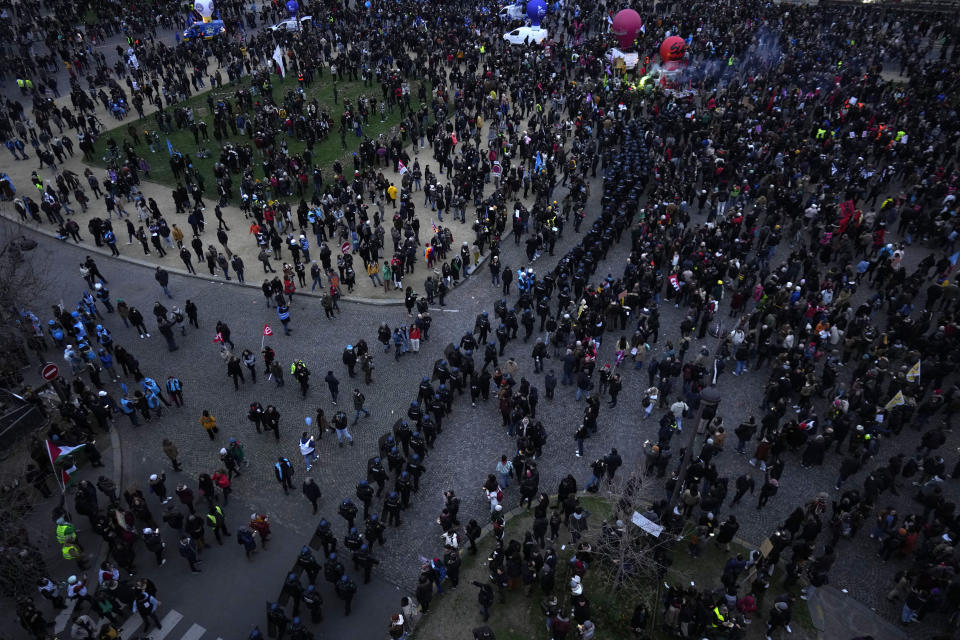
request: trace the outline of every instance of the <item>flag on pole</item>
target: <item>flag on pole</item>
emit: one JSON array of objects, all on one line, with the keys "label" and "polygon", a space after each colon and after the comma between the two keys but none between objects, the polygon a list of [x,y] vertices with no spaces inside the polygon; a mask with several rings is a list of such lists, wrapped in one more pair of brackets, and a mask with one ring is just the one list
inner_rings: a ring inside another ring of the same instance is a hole
[{"label": "flag on pole", "polygon": [[271,327],[267,324],[264,325],[263,334],[265,336],[269,336],[273,335],[273,332]]},{"label": "flag on pole", "polygon": [[901,406],[905,404],[904,396],[901,391],[898,391],[896,395],[885,405],[885,410],[888,411],[892,409],[897,406]]},{"label": "flag on pole", "polygon": [[916,364],[910,368],[906,375],[906,379],[910,382],[916,382],[919,380],[921,373],[921,362],[919,359]]},{"label": "flag on pole", "polygon": [[402,160],[398,160],[398,165],[397,169],[400,174],[400,175],[404,175],[407,171],[406,165],[404,164]]},{"label": "flag on pole", "polygon": [[47,439],[46,446],[50,462],[54,463],[62,457],[68,455],[72,452],[86,445],[83,444],[75,446],[59,446],[48,440]]},{"label": "flag on pole", "polygon": [[174,154],[174,151],[173,146],[169,138],[166,138],[168,153],[171,158]]},{"label": "flag on pole", "polygon": [[222,333],[218,332],[213,340],[213,342],[218,343],[223,343],[223,338]]},{"label": "flag on pole", "polygon": [[956,252],[949,257],[949,261],[951,265],[956,266],[957,263],[960,258],[960,252]]},{"label": "flag on pole", "polygon": [[61,486],[64,491],[69,484],[72,476],[76,472],[77,468],[75,464],[68,469],[61,470]]},{"label": "flag on pole", "polygon": [[281,76],[285,78],[285,68],[282,48],[277,44],[273,53],[272,58],[276,63],[279,67]]},{"label": "flag on pole", "polygon": [[535,162],[534,173],[540,173],[543,169],[544,162],[540,152],[538,151],[535,158]]}]

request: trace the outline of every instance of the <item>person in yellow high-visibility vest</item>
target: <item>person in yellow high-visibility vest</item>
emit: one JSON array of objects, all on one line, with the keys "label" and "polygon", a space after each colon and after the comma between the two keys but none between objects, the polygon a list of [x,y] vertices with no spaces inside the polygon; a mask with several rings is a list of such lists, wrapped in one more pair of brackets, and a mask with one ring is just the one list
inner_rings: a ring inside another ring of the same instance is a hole
[{"label": "person in yellow high-visibility vest", "polygon": [[714,618],[712,621],[712,627],[716,628],[724,625],[725,621],[725,617],[727,613],[727,609],[725,605],[718,605],[713,608],[713,612]]},{"label": "person in yellow high-visibility vest", "polygon": [[73,524],[62,519],[57,523],[56,533],[57,541],[62,545],[68,542],[77,543],[76,530]]},{"label": "person in yellow high-visibility vest", "polygon": [[61,549],[62,557],[66,560],[76,562],[79,569],[83,570],[87,569],[88,564],[83,550],[74,542],[68,542],[63,544]]}]

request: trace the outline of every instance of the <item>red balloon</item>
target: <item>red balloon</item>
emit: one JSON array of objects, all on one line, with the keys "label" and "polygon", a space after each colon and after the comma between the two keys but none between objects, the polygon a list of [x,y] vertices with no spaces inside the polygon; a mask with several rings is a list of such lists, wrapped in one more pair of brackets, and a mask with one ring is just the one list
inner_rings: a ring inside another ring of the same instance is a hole
[{"label": "red balloon", "polygon": [[612,31],[616,36],[621,49],[625,49],[632,46],[642,25],[642,20],[639,14],[635,11],[631,9],[623,9],[614,16],[612,26]]},{"label": "red balloon", "polygon": [[661,61],[664,62],[682,60],[686,46],[685,40],[678,36],[670,36],[663,41],[660,48],[660,53]]}]

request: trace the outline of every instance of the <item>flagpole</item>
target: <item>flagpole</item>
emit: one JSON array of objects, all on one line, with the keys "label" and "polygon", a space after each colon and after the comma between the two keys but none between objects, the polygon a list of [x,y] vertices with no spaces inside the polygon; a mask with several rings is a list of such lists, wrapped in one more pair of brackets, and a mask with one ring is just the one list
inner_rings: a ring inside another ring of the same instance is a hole
[{"label": "flagpole", "polygon": [[46,449],[48,455],[48,459],[51,465],[51,469],[55,477],[58,484],[61,488],[61,493],[65,495],[65,486],[58,474],[52,455],[50,447],[50,441],[45,439]]}]

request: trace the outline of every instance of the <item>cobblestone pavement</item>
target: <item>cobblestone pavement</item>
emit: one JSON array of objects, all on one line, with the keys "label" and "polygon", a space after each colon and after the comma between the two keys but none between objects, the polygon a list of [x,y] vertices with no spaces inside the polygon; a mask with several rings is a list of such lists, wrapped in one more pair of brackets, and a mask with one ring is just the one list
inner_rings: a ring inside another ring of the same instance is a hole
[{"label": "cobblestone pavement", "polygon": [[[173,372],[183,378],[187,408],[167,410],[163,418],[134,430],[125,419],[118,421],[128,476],[144,484],[147,474],[167,467],[158,443],[168,436],[179,445],[187,478],[217,467],[217,451],[232,435],[245,443],[250,464],[236,481],[232,504],[242,505],[240,518],[253,509],[269,513],[276,521],[308,540],[317,521],[298,490],[285,497],[273,477],[272,464],[278,454],[288,456],[297,467],[296,488],[306,474],[296,443],[305,416],[313,416],[317,408],[332,409],[322,377],[329,368],[341,379],[341,406],[350,410],[349,394],[354,385],[363,388],[371,416],[352,429],[357,445],[340,449],[328,434],[319,444],[320,462],[311,473],[324,490],[321,512],[333,522],[338,535],[345,533],[343,521],[335,513],[339,500],[352,494],[380,435],[386,432],[415,395],[419,376],[428,373],[446,345],[462,336],[480,310],[490,308],[500,292],[480,273],[461,286],[455,305],[435,312],[431,341],[424,343],[419,354],[406,354],[399,362],[377,351],[375,329],[382,320],[393,326],[407,321],[403,308],[380,308],[344,303],[336,320],[325,320],[316,300],[297,298],[293,306],[293,335],[267,338],[283,364],[302,357],[313,372],[310,394],[303,400],[289,375],[282,389],[260,378],[234,391],[212,338],[218,318],[229,323],[237,349],[257,349],[264,322],[277,328],[275,312],[264,307],[262,296],[255,290],[179,276],[170,279],[176,305],[192,298],[200,307],[200,328],[176,339],[181,349],[169,354],[158,335],[140,341],[113,316],[106,319],[117,340],[140,359],[144,373],[161,380]],[[483,519],[488,508],[479,486],[500,455],[511,451],[512,441],[504,432],[493,400],[472,408],[459,398],[434,451],[424,460],[428,470],[399,531],[389,530],[378,573],[398,585],[412,585],[419,567],[418,558],[436,555],[440,529],[433,523],[442,506],[442,491],[453,488],[463,498],[462,515]],[[541,461],[542,487],[553,492],[560,478],[571,470],[582,483],[589,477],[589,461],[617,446],[628,465],[637,463],[643,439],[656,437],[656,415],[641,423],[640,395],[646,384],[646,372],[625,370],[625,388],[617,408],[600,410],[600,433],[588,441],[584,458],[575,458],[572,435],[581,411],[570,390],[559,387],[556,400],[542,400],[537,412],[550,433]],[[821,491],[832,491],[839,461],[834,455],[817,471],[801,471],[795,454],[789,454],[779,493],[762,512],[748,501],[733,510],[741,523],[740,536],[756,545],[795,507]],[[895,571],[905,565],[904,561],[878,562],[864,532],[853,542],[842,542],[830,581],[889,620],[899,609],[882,599]],[[74,269],[85,253],[84,249],[45,240],[35,254],[58,274],[36,307],[61,299],[68,303],[78,298],[84,285]],[[116,261],[99,261],[113,293],[148,312],[159,293],[148,269]],[[731,425],[754,413],[765,373],[750,372],[739,379],[721,376],[722,416]],[[360,379],[350,380],[340,358],[344,345],[364,337],[373,347],[377,364],[372,387],[365,387]],[[253,401],[277,405],[282,415],[280,442],[255,432],[245,416],[247,406]],[[722,475],[732,478],[747,470],[762,477],[729,447],[717,460]],[[540,377],[532,373],[528,345],[517,342],[508,345],[507,356],[516,358],[521,373],[540,386]],[[653,353],[659,353],[666,340],[678,336],[679,310],[663,306],[663,331]],[[878,459],[883,460],[895,450],[912,451],[919,435],[908,427],[896,443],[882,443]],[[216,416],[221,429],[216,442],[211,442],[199,426],[199,413],[206,407]],[[600,273],[617,272],[628,251],[624,244],[613,249]],[[906,514],[914,509],[909,485],[897,496],[882,499]],[[612,332],[601,349],[600,362],[612,361]],[[661,495],[660,484],[650,483],[646,490],[651,498]],[[508,506],[517,503],[516,487],[507,490]],[[544,268],[556,259],[546,256],[533,266]],[[856,486],[863,479],[863,471],[846,484]],[[565,234],[564,248],[576,239],[573,234]],[[712,349],[716,340],[706,339],[705,345]],[[947,446],[957,446],[954,434]]]},{"label": "cobblestone pavement", "polygon": [[[117,339],[140,359],[145,373],[160,380],[174,372],[184,380],[188,408],[170,410],[162,419],[136,429],[120,420],[124,454],[139,481],[165,464],[158,443],[167,436],[178,442],[189,476],[215,468],[219,448],[233,435],[245,443],[251,464],[236,482],[236,502],[266,512],[307,539],[316,524],[298,490],[285,498],[273,478],[272,462],[281,454],[297,462],[296,487],[305,475],[296,442],[306,416],[314,416],[318,406],[333,413],[322,377],[329,368],[341,379],[341,406],[352,416],[349,394],[357,380],[349,380],[339,357],[345,345],[365,338],[376,355],[375,385],[363,389],[372,415],[352,430],[358,445],[340,450],[329,435],[320,444],[321,463],[311,472],[324,489],[323,513],[340,527],[335,504],[352,493],[381,434],[386,433],[415,396],[419,376],[429,373],[447,343],[458,341],[482,309],[491,310],[501,291],[492,285],[484,268],[457,288],[445,309],[435,309],[431,341],[424,343],[419,354],[406,354],[399,363],[377,351],[376,326],[383,320],[392,327],[409,321],[402,307],[372,307],[347,303],[334,321],[325,320],[317,300],[297,295],[292,306],[292,337],[279,336],[279,324],[257,288],[182,276],[173,268],[180,261],[167,257],[174,303],[182,306],[188,297],[199,305],[201,329],[176,338],[181,350],[169,354],[158,334],[143,342],[111,316],[105,322]],[[463,500],[463,513],[483,517],[487,506],[478,487],[502,453],[509,453],[513,444],[501,428],[495,401],[472,408],[463,399],[458,401],[435,450],[426,458],[427,474],[399,533],[388,531],[389,549],[378,571],[398,584],[415,578],[419,557],[432,557],[438,547],[439,528],[432,524],[443,505],[442,491],[453,488]],[[589,477],[589,462],[616,445],[628,464],[638,460],[643,439],[656,437],[658,413],[641,423],[640,397],[647,384],[647,371],[623,370],[625,386],[617,409],[601,409],[599,435],[588,441],[586,457],[574,458],[573,432],[582,409],[562,386],[555,401],[542,399],[537,413],[550,433],[541,463],[542,487],[553,492],[561,476],[572,470],[582,483]],[[258,350],[263,323],[270,323],[278,334],[268,339],[283,365],[302,357],[313,372],[310,393],[302,400],[289,374],[282,389],[260,378],[234,391],[212,338],[218,318],[229,323],[237,349]],[[741,523],[740,536],[757,545],[793,508],[823,490],[832,492],[840,458],[828,457],[823,468],[812,472],[801,471],[796,454],[789,454],[779,493],[763,512],[748,501],[733,510]],[[886,617],[895,617],[897,609],[882,598],[900,562],[880,564],[862,535],[852,543],[842,542],[831,581]],[[93,246],[45,240],[35,253],[57,276],[36,306],[41,311],[51,302],[78,300],[84,285],[75,268]],[[148,267],[106,258],[98,258],[113,294],[141,308],[146,316],[161,294]],[[759,411],[757,403],[767,371],[720,377],[724,422],[730,426]],[[280,443],[255,433],[246,418],[246,407],[253,401],[277,405],[282,415]],[[652,354],[660,354],[667,339],[676,339],[683,310],[665,304],[662,308],[662,332]],[[716,460],[722,475],[733,478],[747,470],[762,478],[731,446]],[[528,356],[533,344],[510,343],[506,355],[515,358],[522,374],[541,385]],[[613,249],[597,273],[618,275],[628,253],[627,237]],[[895,450],[912,451],[919,435],[908,427],[895,443],[882,443],[878,459],[884,460]],[[531,266],[542,270],[551,267],[578,238],[569,228],[558,244],[555,257],[543,256]],[[202,408],[211,409],[221,428],[217,442],[209,442],[198,423]],[[884,495],[884,500],[904,514],[914,510],[910,487],[904,487],[899,497]],[[526,262],[522,251],[507,238],[502,261],[516,268]],[[228,209],[232,247],[244,233],[240,210]],[[25,161],[9,168],[19,185],[26,181],[33,164]],[[608,332],[599,362],[612,362],[614,334]],[[596,214],[601,185],[595,180],[587,222]],[[251,281],[261,270],[254,257],[243,254]],[[144,192],[159,194],[159,202],[170,202],[166,188],[145,185]],[[422,260],[411,281],[421,291],[424,269]],[[367,279],[359,279],[358,294],[373,288]],[[659,484],[646,487],[650,498],[661,495]],[[516,500],[516,488],[509,489],[507,501]],[[453,226],[458,245],[461,239],[459,223]],[[137,245],[121,249],[125,252],[141,253]],[[954,434],[944,451],[959,444]],[[846,485],[859,484],[863,470]],[[715,339],[700,341],[712,350]]]}]

